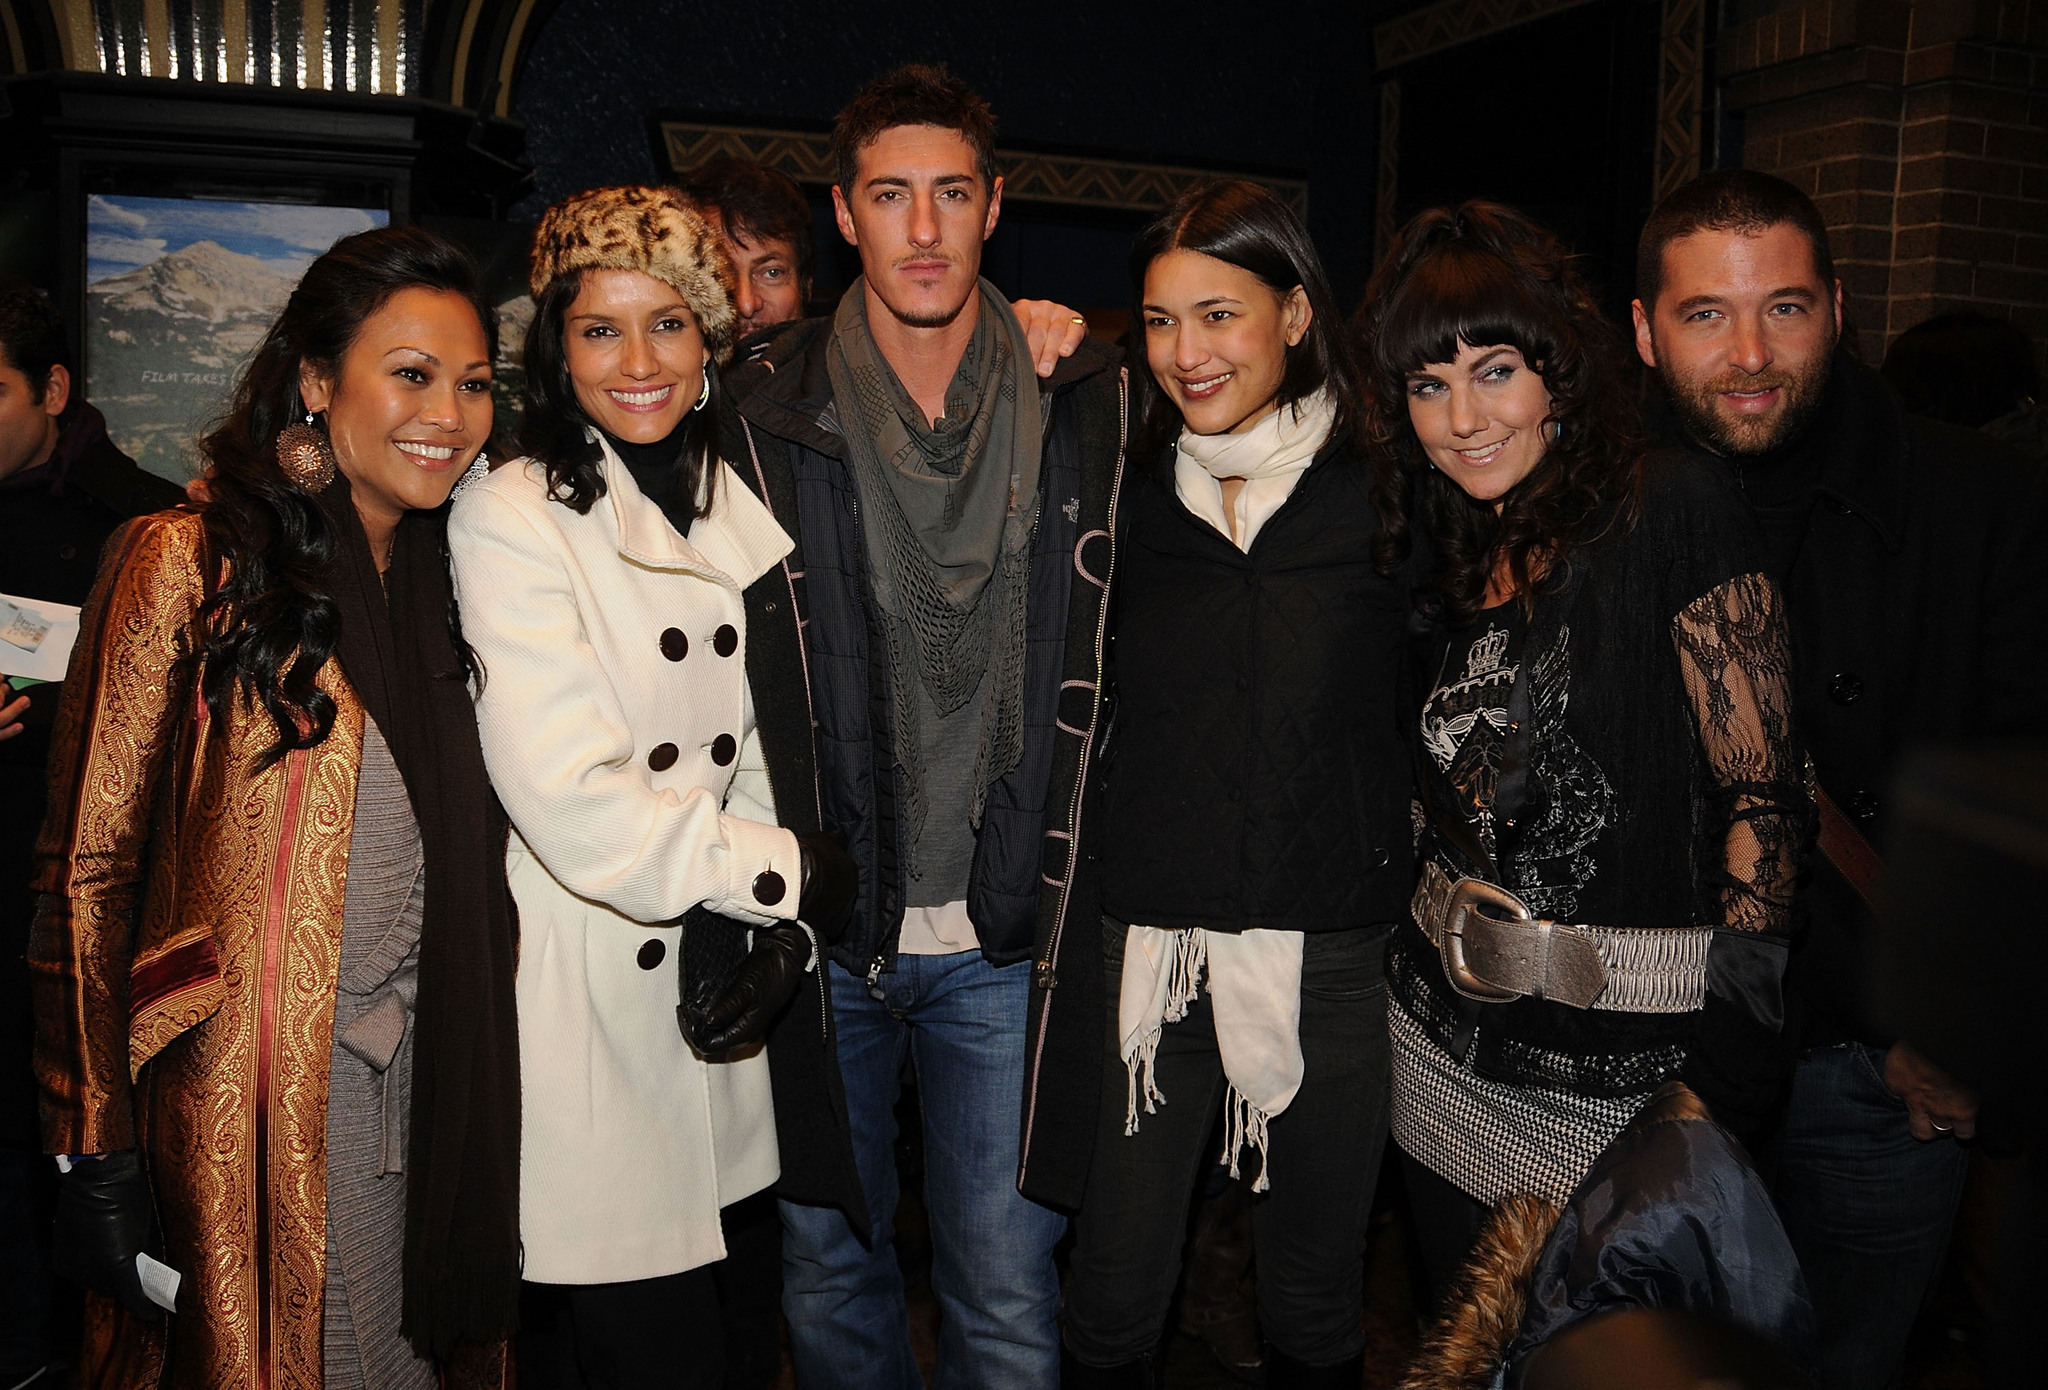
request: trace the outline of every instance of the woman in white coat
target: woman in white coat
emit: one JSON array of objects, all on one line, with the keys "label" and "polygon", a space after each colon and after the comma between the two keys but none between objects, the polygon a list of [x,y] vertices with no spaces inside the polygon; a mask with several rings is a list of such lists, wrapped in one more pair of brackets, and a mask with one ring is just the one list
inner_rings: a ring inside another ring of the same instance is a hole
[{"label": "woman in white coat", "polygon": [[[764,1034],[816,969],[817,931],[835,932],[851,906],[853,868],[836,842],[779,827],[747,678],[745,589],[790,553],[792,540],[709,446],[717,360],[732,343],[731,271],[712,231],[665,189],[610,188],[579,195],[549,210],[536,235],[523,457],[463,488],[452,511],[450,545],[464,633],[479,659],[478,718],[487,768],[514,825],[507,866],[520,917],[519,1005],[523,1091],[521,1226],[527,1286],[518,1356],[525,1386],[721,1385],[726,1341],[720,1309],[728,1245],[720,1211],[769,1187],[779,1170]],[[751,947],[729,988],[697,1017],[694,1048],[678,1027],[679,918],[699,907],[751,928]],[[773,1327],[773,1287],[752,1299],[754,1327]],[[732,1350],[763,1355],[758,1333]]]}]

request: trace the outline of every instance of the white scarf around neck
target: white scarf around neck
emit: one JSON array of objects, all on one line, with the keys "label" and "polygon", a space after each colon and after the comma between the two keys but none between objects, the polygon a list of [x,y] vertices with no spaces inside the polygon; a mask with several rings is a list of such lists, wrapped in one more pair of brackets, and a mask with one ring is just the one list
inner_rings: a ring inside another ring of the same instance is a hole
[{"label": "white scarf around neck", "polygon": [[[1199,435],[1183,429],[1176,444],[1175,471],[1176,494],[1190,511],[1247,552],[1261,527],[1285,502],[1299,478],[1329,438],[1336,410],[1327,389],[1320,389],[1289,407],[1276,407],[1243,434]],[[1234,501],[1234,518],[1225,517],[1221,480],[1240,477],[1246,481]]]}]

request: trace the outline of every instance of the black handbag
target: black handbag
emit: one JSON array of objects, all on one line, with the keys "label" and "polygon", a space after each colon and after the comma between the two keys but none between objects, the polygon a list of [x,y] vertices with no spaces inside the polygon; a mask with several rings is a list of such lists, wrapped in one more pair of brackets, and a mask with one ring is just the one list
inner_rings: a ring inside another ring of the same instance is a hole
[{"label": "black handbag", "polygon": [[700,906],[688,911],[681,920],[678,1021],[683,1037],[701,1056],[707,1014],[712,1004],[730,988],[751,950],[748,924]]}]

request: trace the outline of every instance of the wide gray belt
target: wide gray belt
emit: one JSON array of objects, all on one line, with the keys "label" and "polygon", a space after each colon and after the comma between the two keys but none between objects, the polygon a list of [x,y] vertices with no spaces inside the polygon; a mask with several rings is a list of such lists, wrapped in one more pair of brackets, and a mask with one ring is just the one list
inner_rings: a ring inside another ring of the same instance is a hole
[{"label": "wide gray belt", "polygon": [[1448,980],[1461,995],[1485,1002],[1504,1002],[1523,997],[1546,999],[1581,1008],[1643,1013],[1683,1013],[1703,1008],[1712,927],[1617,928],[1559,923],[1538,918],[1515,894],[1478,878],[1451,879],[1434,861],[1427,864],[1410,905],[1415,922],[1439,951]]}]

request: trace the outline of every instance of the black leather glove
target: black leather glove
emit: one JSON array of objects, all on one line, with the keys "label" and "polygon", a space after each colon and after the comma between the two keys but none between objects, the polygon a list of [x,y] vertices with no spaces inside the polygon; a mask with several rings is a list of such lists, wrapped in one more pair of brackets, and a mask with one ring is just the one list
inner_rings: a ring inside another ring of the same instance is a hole
[{"label": "black leather glove", "polygon": [[811,939],[802,928],[792,924],[756,929],[752,948],[729,986],[706,1010],[698,1049],[706,1055],[715,1055],[753,1044],[764,1038],[773,1019],[795,994],[804,977],[813,951]]},{"label": "black leather glove", "polygon": [[1754,1153],[1773,1126],[1789,1085],[1797,1051],[1797,1031],[1787,1026],[1782,981],[1788,950],[1785,937],[1724,927],[1715,931],[1708,958],[1708,992],[1691,1039],[1681,1077],[1710,1108],[1716,1120]]},{"label": "black leather glove", "polygon": [[153,1211],[148,1184],[137,1152],[127,1149],[101,1158],[74,1160],[69,1171],[60,1175],[53,1260],[57,1272],[83,1286],[115,1299],[140,1319],[154,1323],[163,1311],[143,1293],[135,1257],[147,1247],[153,1224]]},{"label": "black leather glove", "polygon": [[1680,1076],[1709,1108],[1715,1120],[1734,1135],[1753,1155],[1772,1129],[1788,1088],[1797,1045],[1781,1030],[1762,1025],[1741,1006],[1710,992],[1700,1015]]},{"label": "black leather glove", "polygon": [[817,932],[822,943],[837,942],[850,917],[858,886],[858,871],[838,838],[827,834],[801,834],[796,837],[800,848],[802,874],[798,918]]}]

